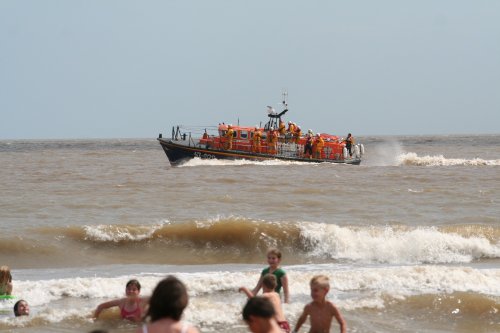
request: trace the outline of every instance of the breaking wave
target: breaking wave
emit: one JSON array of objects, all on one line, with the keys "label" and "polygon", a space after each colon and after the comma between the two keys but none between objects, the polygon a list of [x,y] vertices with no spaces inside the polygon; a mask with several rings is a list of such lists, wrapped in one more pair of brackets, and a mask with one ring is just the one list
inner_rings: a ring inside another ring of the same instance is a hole
[{"label": "breaking wave", "polygon": [[[101,258],[118,253],[126,257],[138,258],[138,250],[149,262],[174,263],[175,256],[165,254],[175,250],[180,252],[185,263],[199,263],[200,257],[213,263],[220,262],[261,262],[262,255],[270,247],[279,247],[284,253],[284,257],[295,263],[308,262],[313,258],[328,262],[345,262],[407,264],[432,263],[465,263],[487,258],[500,258],[500,228],[486,225],[459,225],[440,228],[433,227],[383,226],[347,226],[310,222],[291,222],[254,220],[236,217],[218,218],[201,221],[171,222],[167,221],[152,225],[97,225],[93,226],[43,229],[43,233],[61,241],[59,247],[56,241],[49,245],[40,242],[34,246],[43,253],[49,251],[54,254],[56,248],[64,248],[66,255],[75,250],[79,256],[82,251],[98,251]],[[21,254],[24,249],[32,246],[34,240],[27,239],[1,245],[0,252]]]}]

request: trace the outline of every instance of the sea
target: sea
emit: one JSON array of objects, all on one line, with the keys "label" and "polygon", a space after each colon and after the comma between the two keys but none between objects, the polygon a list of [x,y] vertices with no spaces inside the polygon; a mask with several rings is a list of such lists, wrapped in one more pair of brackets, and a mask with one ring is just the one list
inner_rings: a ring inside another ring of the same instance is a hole
[{"label": "sea", "polygon": [[[309,281],[314,275],[323,274],[329,277],[331,287],[327,298],[337,306],[347,323],[348,332],[500,332],[500,135],[432,135],[426,136],[368,136],[355,138],[366,147],[364,158],[360,166],[323,163],[224,161],[194,159],[179,167],[171,167],[157,139],[47,140],[0,140],[0,264],[11,267],[15,297],[28,301],[31,308],[30,317],[14,318],[12,311],[15,300],[0,300],[0,332],[89,332],[98,328],[117,333],[135,332],[138,325],[120,320],[116,309],[107,310],[95,321],[91,315],[99,303],[124,296],[126,281],[135,278],[142,284],[141,294],[148,297],[160,279],[173,274],[186,283],[190,299],[183,318],[205,332],[249,332],[240,314],[247,298],[237,290],[242,286],[253,288],[266,264],[266,250],[275,246],[283,252],[282,265],[289,278],[291,302],[283,305],[285,315],[293,327],[305,305],[310,301]],[[334,320],[330,332],[339,332],[339,327]],[[310,326],[305,323],[300,332],[307,332]]]}]

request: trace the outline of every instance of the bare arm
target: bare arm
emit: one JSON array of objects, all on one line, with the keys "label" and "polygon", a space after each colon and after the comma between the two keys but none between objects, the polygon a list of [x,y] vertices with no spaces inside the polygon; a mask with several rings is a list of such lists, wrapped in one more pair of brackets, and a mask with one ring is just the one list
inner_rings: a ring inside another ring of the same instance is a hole
[{"label": "bare arm", "polygon": [[257,295],[259,291],[262,287],[262,282],[263,278],[262,274],[259,279],[258,283],[254,289],[252,290],[252,294],[255,295]]},{"label": "bare arm", "polygon": [[240,292],[244,292],[247,296],[249,298],[255,297],[254,296],[254,295],[248,288],[244,287],[240,287],[238,291]]},{"label": "bare arm", "polygon": [[332,311],[333,311],[333,315],[336,319],[338,323],[340,326],[340,332],[342,333],[346,333],[347,330],[346,323],[339,311],[332,303],[333,308]]},{"label": "bare arm", "polygon": [[307,304],[304,308],[304,309],[296,324],[294,329],[293,332],[298,332],[301,326],[303,325],[307,318],[309,314],[308,311],[308,307]]},{"label": "bare arm", "polygon": [[97,319],[102,310],[112,307],[116,306],[120,306],[124,299],[116,299],[114,300],[99,304],[95,311],[94,315],[94,319],[95,317]]},{"label": "bare arm", "polygon": [[6,291],[5,289],[6,295],[10,295],[12,294],[13,286],[12,282],[8,282],[6,286]]},{"label": "bare arm", "polygon": [[288,280],[287,275],[284,275],[281,279],[282,287],[283,285],[284,295],[284,302],[286,303],[290,303],[289,290]]}]

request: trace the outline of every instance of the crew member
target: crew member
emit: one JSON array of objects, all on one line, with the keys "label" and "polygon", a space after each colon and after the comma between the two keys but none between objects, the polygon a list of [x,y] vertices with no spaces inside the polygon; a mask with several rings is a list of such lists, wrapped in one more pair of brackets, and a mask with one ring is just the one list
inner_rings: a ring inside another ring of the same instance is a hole
[{"label": "crew member", "polygon": [[306,135],[306,143],[304,147],[304,157],[311,158],[312,158],[313,151],[312,146],[313,148],[313,142],[314,138],[311,135],[307,134]]},{"label": "crew member", "polygon": [[261,153],[261,145],[262,133],[258,127],[256,126],[253,133],[252,144],[252,151],[256,153]]},{"label": "crew member", "polygon": [[350,157],[352,157],[352,145],[354,145],[354,137],[350,134],[352,133],[348,133],[347,138],[344,140],[346,149],[348,150]]},{"label": "crew member", "polygon": [[316,133],[316,139],[314,145],[314,149],[315,155],[317,159],[321,159],[322,152],[324,145],[324,140],[321,136],[319,132],[317,135]]},{"label": "crew member", "polygon": [[268,153],[271,154],[276,154],[277,152],[278,133],[277,132],[272,126],[268,134]]},{"label": "crew member", "polygon": [[294,125],[295,129],[294,130],[294,140],[296,144],[298,144],[300,140],[301,134],[301,130],[300,126],[295,126],[295,123]]},{"label": "crew member", "polygon": [[278,130],[280,135],[284,136],[286,132],[286,127],[284,122],[280,119],[279,122],[279,126]]},{"label": "crew member", "polygon": [[232,125],[229,124],[227,127],[226,137],[227,139],[227,150],[231,150],[232,148],[233,139],[234,131],[232,128]]}]

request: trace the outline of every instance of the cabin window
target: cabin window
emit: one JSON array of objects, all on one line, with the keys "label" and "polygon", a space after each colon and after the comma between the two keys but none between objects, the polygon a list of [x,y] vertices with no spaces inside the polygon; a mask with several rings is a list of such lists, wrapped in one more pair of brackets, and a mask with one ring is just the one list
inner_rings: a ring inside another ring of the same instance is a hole
[{"label": "cabin window", "polygon": [[263,140],[267,138],[267,132],[262,132],[262,136],[261,137]]},{"label": "cabin window", "polygon": [[233,138],[237,138],[237,131],[233,131]]},{"label": "cabin window", "polygon": [[240,138],[243,139],[247,139],[248,137],[248,132],[246,131],[241,131],[240,134]]}]

